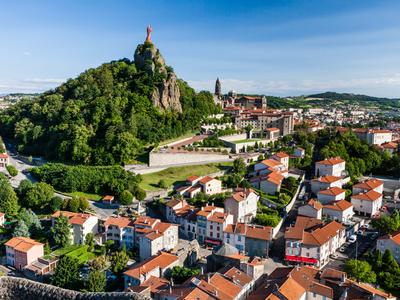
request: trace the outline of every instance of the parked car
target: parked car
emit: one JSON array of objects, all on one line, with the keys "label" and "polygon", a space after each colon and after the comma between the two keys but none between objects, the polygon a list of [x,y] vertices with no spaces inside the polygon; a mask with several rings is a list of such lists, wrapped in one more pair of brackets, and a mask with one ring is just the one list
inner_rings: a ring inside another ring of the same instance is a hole
[{"label": "parked car", "polygon": [[358,230],[357,233],[357,235],[363,235],[363,231],[362,230]]},{"label": "parked car", "polygon": [[338,254],[334,253],[330,255],[330,258],[335,259],[339,258],[338,257]]},{"label": "parked car", "polygon": [[377,238],[379,234],[376,232],[375,232],[370,235],[370,239],[373,240]]},{"label": "parked car", "polygon": [[347,249],[347,247],[343,246],[339,249],[339,252],[344,253]]},{"label": "parked car", "polygon": [[348,238],[348,241],[349,243],[353,243],[357,241],[357,235],[354,234],[352,235]]},{"label": "parked car", "polygon": [[361,226],[361,229],[369,229],[370,227],[370,225],[369,224],[365,224]]}]

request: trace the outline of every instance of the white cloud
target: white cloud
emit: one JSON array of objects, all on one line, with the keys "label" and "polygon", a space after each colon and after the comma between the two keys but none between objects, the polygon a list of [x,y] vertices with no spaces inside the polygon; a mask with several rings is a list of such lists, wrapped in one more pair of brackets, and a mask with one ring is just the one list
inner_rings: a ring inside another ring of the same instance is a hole
[{"label": "white cloud", "polygon": [[65,79],[46,78],[45,78],[27,78],[29,79],[25,79],[22,81],[28,83],[41,84],[60,84],[66,81],[65,80]]},{"label": "white cloud", "polygon": [[30,78],[17,81],[12,81],[0,83],[0,93],[21,92],[42,92],[56,87],[67,80],[64,79],[48,78]]}]

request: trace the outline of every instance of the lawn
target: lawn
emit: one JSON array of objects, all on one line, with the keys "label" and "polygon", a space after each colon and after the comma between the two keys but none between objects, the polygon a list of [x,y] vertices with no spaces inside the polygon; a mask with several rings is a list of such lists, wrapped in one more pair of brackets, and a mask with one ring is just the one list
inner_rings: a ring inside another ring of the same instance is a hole
[{"label": "lawn", "polygon": [[88,199],[88,200],[99,201],[102,199],[102,196],[95,194],[86,193],[82,192],[74,192],[70,193],[64,193],[72,197],[76,196],[77,197],[82,197]]},{"label": "lawn", "polygon": [[169,186],[185,181],[188,176],[194,175],[201,176],[217,172],[228,168],[232,166],[232,162],[227,162],[223,163],[213,163],[202,165],[196,165],[177,167],[172,167],[158,172],[146,174],[142,175],[143,180],[140,184],[140,187],[147,191],[151,191],[160,190],[158,186],[159,180],[163,179],[166,183]]},{"label": "lawn", "polygon": [[64,255],[78,259],[79,263],[82,264],[86,263],[88,260],[92,259],[97,256],[94,253],[86,251],[88,250],[88,246],[86,245],[72,245],[64,248],[55,250],[53,253],[56,256],[60,256]]},{"label": "lawn", "polygon": [[238,144],[250,142],[262,141],[259,139],[242,139],[244,140],[231,141],[235,144]]}]

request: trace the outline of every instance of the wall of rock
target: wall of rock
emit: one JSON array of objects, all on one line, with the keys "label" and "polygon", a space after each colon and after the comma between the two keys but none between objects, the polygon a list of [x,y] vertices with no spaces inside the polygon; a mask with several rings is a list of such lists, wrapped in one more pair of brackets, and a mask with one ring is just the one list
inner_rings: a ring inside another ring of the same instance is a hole
[{"label": "wall of rock", "polygon": [[0,279],[0,299],[11,300],[17,299],[32,300],[71,300],[104,300],[108,299],[125,300],[150,300],[150,298],[134,293],[117,292],[109,293],[85,293],[59,288],[54,286],[33,281],[22,278],[3,276]]}]

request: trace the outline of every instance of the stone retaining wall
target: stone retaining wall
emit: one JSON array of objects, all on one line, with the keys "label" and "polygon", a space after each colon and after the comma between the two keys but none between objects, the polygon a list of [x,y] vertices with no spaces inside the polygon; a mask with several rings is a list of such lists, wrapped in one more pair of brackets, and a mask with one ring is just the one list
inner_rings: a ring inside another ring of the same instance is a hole
[{"label": "stone retaining wall", "polygon": [[104,300],[108,299],[125,300],[150,300],[150,298],[134,293],[117,292],[103,293],[85,293],[59,288],[51,285],[40,283],[22,278],[3,276],[0,279],[0,299],[12,300],[16,299],[33,300],[41,299],[42,300],[67,300],[71,299],[76,300],[80,299],[85,300]]},{"label": "stone retaining wall", "polygon": [[231,160],[228,155],[213,153],[200,153],[196,152],[182,153],[162,153],[152,151],[149,155],[149,166],[153,167],[154,166],[174,166],[186,164],[203,163],[223,162]]}]

